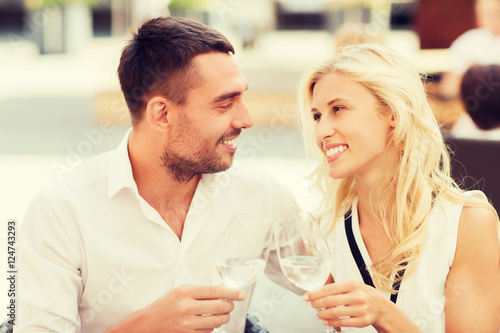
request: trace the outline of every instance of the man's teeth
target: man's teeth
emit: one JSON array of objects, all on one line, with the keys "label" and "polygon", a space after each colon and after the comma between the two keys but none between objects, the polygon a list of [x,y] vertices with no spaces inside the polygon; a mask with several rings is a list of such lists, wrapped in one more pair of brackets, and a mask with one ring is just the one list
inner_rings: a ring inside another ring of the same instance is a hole
[{"label": "man's teeth", "polygon": [[232,139],[230,140],[223,140],[222,143],[226,145],[234,146],[235,144],[236,139]]},{"label": "man's teeth", "polygon": [[347,146],[337,146],[334,148],[328,149],[326,152],[327,158],[329,158],[337,155],[347,150]]}]

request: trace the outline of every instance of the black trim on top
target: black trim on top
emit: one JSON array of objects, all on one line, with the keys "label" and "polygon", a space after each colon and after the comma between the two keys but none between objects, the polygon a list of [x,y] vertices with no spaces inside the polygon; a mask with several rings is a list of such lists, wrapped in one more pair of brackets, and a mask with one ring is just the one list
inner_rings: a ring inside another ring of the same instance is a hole
[{"label": "black trim on top", "polygon": [[368,270],[366,269],[366,265],[361,254],[354,237],[352,226],[351,211],[349,210],[345,216],[345,228],[348,241],[350,249],[355,261],[361,275],[365,284],[369,285],[375,288],[374,284]]},{"label": "black trim on top", "polygon": [[[351,252],[361,275],[365,284],[369,285],[375,288],[373,281],[364,261],[354,236],[352,226],[352,214],[350,209],[344,216],[346,234]],[[395,294],[391,294],[390,300],[395,304],[396,303],[401,283],[401,279],[400,281],[395,281],[392,287],[396,292]],[[397,273],[396,278],[404,276],[405,270],[404,268]]]}]

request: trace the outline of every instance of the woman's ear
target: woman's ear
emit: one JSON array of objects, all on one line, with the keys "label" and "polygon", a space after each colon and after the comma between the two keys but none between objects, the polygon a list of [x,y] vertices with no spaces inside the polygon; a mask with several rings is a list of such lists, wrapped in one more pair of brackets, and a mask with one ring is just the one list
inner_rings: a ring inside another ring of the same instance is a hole
[{"label": "woman's ear", "polygon": [[396,118],[397,120],[397,114],[395,112],[391,112],[391,116],[390,121],[389,123],[392,128],[395,128]]},{"label": "woman's ear", "polygon": [[166,133],[168,126],[168,111],[169,101],[163,97],[157,96],[150,99],[147,104],[146,109],[146,115],[148,124],[154,129],[162,133]]},{"label": "woman's ear", "polygon": [[380,112],[382,118],[380,119],[387,121],[387,122],[391,128],[395,128],[395,124],[396,122],[397,116],[396,112],[392,111],[392,110],[388,105],[384,105],[378,111]]}]

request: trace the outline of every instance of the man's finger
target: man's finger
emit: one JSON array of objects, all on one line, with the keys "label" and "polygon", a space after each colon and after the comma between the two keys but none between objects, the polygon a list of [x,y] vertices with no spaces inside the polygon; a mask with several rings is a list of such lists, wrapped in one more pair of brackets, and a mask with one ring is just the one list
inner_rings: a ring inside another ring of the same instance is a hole
[{"label": "man's finger", "polygon": [[198,286],[194,291],[193,298],[199,300],[222,299],[236,301],[240,301],[244,300],[246,296],[245,293],[239,290],[231,289],[224,286]]},{"label": "man's finger", "polygon": [[230,318],[230,314],[222,314],[218,315],[214,315],[202,316],[198,317],[196,321],[195,328],[198,330],[209,329],[213,329],[217,327],[219,327],[229,322]]},{"label": "man's finger", "polygon": [[194,314],[199,315],[212,315],[229,314],[234,309],[234,305],[233,301],[220,299],[213,300],[197,300],[193,306],[192,310]]}]

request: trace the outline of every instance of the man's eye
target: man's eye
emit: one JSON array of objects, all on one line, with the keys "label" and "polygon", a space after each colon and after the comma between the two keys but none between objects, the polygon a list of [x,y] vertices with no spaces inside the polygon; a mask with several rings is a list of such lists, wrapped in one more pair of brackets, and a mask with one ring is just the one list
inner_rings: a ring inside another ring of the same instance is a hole
[{"label": "man's eye", "polygon": [[232,102],[225,105],[222,105],[221,108],[225,109],[229,109],[232,105],[233,106],[234,103]]}]

